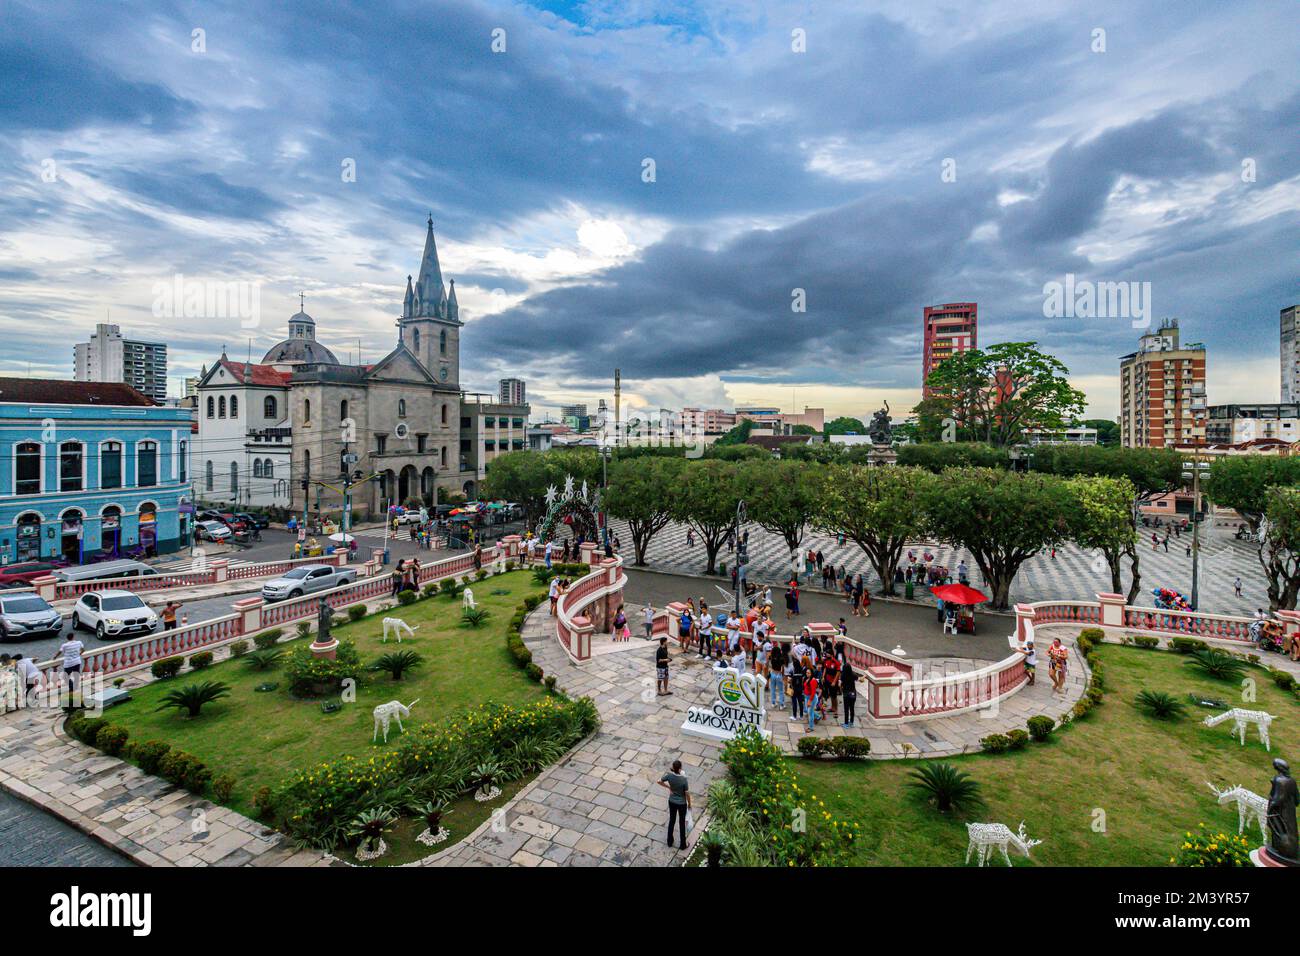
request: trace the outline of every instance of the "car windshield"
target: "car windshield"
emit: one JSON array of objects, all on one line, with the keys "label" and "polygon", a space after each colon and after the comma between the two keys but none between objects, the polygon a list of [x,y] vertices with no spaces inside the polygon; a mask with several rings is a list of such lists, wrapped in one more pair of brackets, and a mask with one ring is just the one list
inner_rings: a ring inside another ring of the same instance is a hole
[{"label": "car windshield", "polygon": [[311,569],[300,567],[291,570],[284,575],[283,578],[294,579],[302,579],[308,576]]},{"label": "car windshield", "polygon": [[105,597],[102,601],[102,609],[106,611],[135,609],[140,608],[145,606],[143,601],[134,595]]},{"label": "car windshield", "polygon": [[40,597],[24,597],[3,600],[0,605],[4,613],[18,614],[51,611],[52,607]]}]

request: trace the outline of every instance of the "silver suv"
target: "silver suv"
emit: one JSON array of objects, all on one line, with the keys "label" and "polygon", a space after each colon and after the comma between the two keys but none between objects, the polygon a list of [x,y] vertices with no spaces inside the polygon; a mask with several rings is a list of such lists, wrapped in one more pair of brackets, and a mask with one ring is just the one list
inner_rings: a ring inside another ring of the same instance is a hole
[{"label": "silver suv", "polygon": [[7,595],[0,592],[0,639],[12,640],[55,635],[61,631],[63,623],[61,614],[41,597],[30,593]]}]

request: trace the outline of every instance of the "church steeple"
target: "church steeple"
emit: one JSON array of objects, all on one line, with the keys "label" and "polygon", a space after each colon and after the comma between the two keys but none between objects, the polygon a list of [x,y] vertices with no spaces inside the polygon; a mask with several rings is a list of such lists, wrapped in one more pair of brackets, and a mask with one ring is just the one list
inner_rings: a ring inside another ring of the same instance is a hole
[{"label": "church steeple", "polygon": [[412,278],[408,273],[406,292],[405,292],[403,308],[403,317],[411,317],[414,313],[414,304],[415,298],[412,283]]},{"label": "church steeple", "polygon": [[437,253],[431,212],[428,221],[426,237],[418,278],[416,283],[420,307],[419,315],[437,315],[441,310],[447,298]]},{"label": "church steeple", "polygon": [[458,304],[455,289],[454,279],[450,279],[450,289],[447,306],[447,317],[453,319],[458,319]]}]

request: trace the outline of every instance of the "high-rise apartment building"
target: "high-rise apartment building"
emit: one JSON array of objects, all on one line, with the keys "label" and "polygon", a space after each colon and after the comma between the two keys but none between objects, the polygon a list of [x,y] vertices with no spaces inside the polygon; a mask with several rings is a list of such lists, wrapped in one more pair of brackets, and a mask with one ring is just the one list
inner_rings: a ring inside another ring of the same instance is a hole
[{"label": "high-rise apartment building", "polygon": [[1148,332],[1141,337],[1138,351],[1121,358],[1120,436],[1123,447],[1169,447],[1204,443],[1206,435],[1207,412],[1206,391],[1206,351],[1204,345],[1197,343],[1182,345],[1177,319],[1162,322],[1159,329]]},{"label": "high-rise apartment building", "polygon": [[978,310],[976,302],[963,303],[950,303],[925,308],[923,324],[924,338],[922,379],[923,385],[923,397],[928,397],[929,392],[924,383],[931,373],[945,360],[954,355],[977,347]]},{"label": "high-rise apartment building", "polygon": [[526,384],[524,380],[516,378],[505,378],[499,380],[499,400],[502,404],[521,405],[526,403]]},{"label": "high-rise apartment building", "polygon": [[1280,317],[1280,343],[1281,395],[1280,400],[1283,404],[1300,402],[1300,338],[1297,334],[1297,322],[1300,305],[1294,305],[1281,310]]},{"label": "high-rise apartment building", "polygon": [[164,402],[167,394],[167,346],[162,343],[148,342],[124,339],[118,326],[100,323],[88,342],[74,344],[74,377],[76,381],[95,382],[124,382],[158,402]]}]

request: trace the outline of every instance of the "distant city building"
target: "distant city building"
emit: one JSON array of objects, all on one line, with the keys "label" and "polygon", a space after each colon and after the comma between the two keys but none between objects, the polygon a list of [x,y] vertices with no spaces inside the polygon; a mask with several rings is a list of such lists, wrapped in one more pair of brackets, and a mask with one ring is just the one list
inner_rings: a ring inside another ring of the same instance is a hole
[{"label": "distant city building", "polygon": [[502,404],[517,405],[522,405],[526,403],[526,384],[524,380],[516,378],[505,378],[499,380],[499,388],[498,399]]},{"label": "distant city building", "polygon": [[737,414],[718,408],[705,409],[694,407],[687,407],[682,409],[680,417],[680,430],[690,434],[720,434],[731,430],[737,423]]},{"label": "distant city building", "polygon": [[817,431],[822,431],[825,426],[825,412],[823,408],[805,407],[802,413],[785,413],[773,406],[747,405],[737,405],[735,412],[737,423],[746,420],[752,421],[756,424],[773,427],[775,431],[789,433],[795,426],[804,425],[812,428]]},{"label": "distant city building", "polygon": [[202,376],[186,376],[183,381],[183,398],[193,398],[197,396],[198,385]]},{"label": "distant city building", "polygon": [[965,351],[977,348],[978,314],[977,302],[963,303],[949,303],[938,306],[925,307],[923,318],[923,366],[922,371],[923,397],[929,397],[929,390],[924,384],[932,372],[947,358]]},{"label": "distant city building", "polygon": [[1121,358],[1120,436],[1123,447],[1171,447],[1182,444],[1194,444],[1205,439],[1207,415],[1206,390],[1206,349],[1201,343],[1181,345],[1178,321],[1166,320],[1157,330],[1147,332],[1141,337],[1138,351]]},{"label": "distant city building", "polygon": [[167,393],[167,346],[162,343],[125,339],[117,325],[99,323],[88,342],[74,344],[74,379],[80,382],[120,382],[131,386],[156,402],[165,400]]},{"label": "distant city building", "polygon": [[1281,403],[1300,403],[1300,335],[1297,335],[1297,322],[1300,305],[1295,305],[1281,310],[1280,323]]},{"label": "distant city building", "polygon": [[473,472],[482,477],[492,459],[511,451],[526,450],[529,446],[528,424],[529,406],[492,401],[488,395],[468,394],[463,397],[461,406],[460,467],[463,472]]},{"label": "distant city building", "polygon": [[1026,443],[1030,445],[1096,445],[1098,441],[1098,430],[1090,427],[1073,427],[1059,430],[1027,429],[1024,434]]},{"label": "distant city building", "polygon": [[157,406],[152,399],[126,384],[42,379],[0,378],[0,440],[8,452],[0,458],[0,564],[60,556],[77,564],[94,555],[117,556],[143,548],[165,553],[188,544],[192,513],[188,451],[191,440],[191,409]]},{"label": "distant city building", "polygon": [[1300,440],[1300,403],[1284,404],[1226,405],[1209,407],[1206,429],[1206,443],[1233,445],[1265,439],[1275,439],[1290,443]]},{"label": "distant city building", "polygon": [[530,426],[527,430],[527,440],[529,449],[535,451],[548,451],[552,448],[553,431],[552,427],[544,426]]},{"label": "distant city building", "polygon": [[571,417],[580,418],[588,418],[587,404],[573,404],[560,406],[560,416],[562,419]]}]

